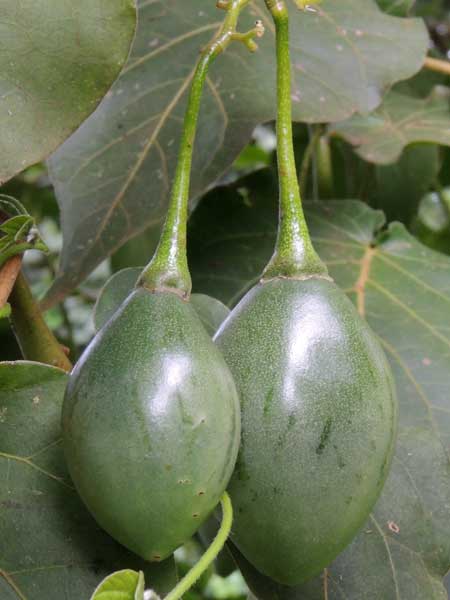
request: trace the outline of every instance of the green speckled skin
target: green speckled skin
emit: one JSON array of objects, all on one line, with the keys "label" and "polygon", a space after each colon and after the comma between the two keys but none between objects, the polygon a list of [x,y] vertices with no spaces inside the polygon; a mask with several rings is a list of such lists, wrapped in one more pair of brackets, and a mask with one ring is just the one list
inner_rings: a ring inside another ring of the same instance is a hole
[{"label": "green speckled skin", "polygon": [[98,522],[111,536],[145,559],[157,561],[164,559],[193,534],[216,506],[232,474],[238,450],[240,434],[240,411],[236,388],[226,363],[206,332],[193,308],[174,293],[152,293],[142,288],[133,292],[110,321],[103,327],[86,350],[71,375],[64,402],[62,422],[65,453],[71,475],[80,495]]},{"label": "green speckled skin", "polygon": [[233,311],[216,334],[216,341],[231,369],[241,400],[242,435],[240,452],[229,489],[235,512],[232,539],[244,556],[261,572],[281,583],[294,586],[320,573],[354,537],[367,518],[382,489],[390,464],[395,443],[397,408],[394,384],[388,363],[374,335],[339,288],[328,279],[312,278],[307,280],[277,279],[258,285],[250,291]]}]

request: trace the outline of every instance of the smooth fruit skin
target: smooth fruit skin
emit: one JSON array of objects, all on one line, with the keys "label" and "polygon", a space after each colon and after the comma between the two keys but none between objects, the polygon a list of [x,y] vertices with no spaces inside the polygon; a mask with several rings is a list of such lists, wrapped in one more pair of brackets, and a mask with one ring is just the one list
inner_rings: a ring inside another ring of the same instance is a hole
[{"label": "smooth fruit skin", "polygon": [[240,409],[235,385],[226,363],[206,332],[193,308],[174,293],[152,293],[142,288],[133,292],[110,321],[103,327],[86,350],[71,375],[64,402],[62,419],[64,449],[71,476],[80,495],[97,521],[111,536],[146,560],[157,561],[164,559],[193,534],[216,506],[231,477],[237,455],[240,435]]},{"label": "smooth fruit skin", "polygon": [[315,277],[303,280],[277,278],[256,286],[246,295],[217,332],[215,340],[223,353],[234,377],[241,398],[242,438],[236,468],[229,486],[235,513],[232,540],[247,559],[262,573],[283,584],[296,585],[320,573],[354,537],[367,518],[383,487],[394,449],[397,417],[397,406],[393,377],[380,345],[367,324],[361,319],[350,301],[334,283],[324,278]]}]

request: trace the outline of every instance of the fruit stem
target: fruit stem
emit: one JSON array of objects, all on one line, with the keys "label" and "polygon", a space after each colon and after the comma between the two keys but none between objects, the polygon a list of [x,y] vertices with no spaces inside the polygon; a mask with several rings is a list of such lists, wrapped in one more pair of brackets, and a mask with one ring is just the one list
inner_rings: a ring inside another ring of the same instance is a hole
[{"label": "fruit stem", "polygon": [[280,211],[278,233],[275,251],[263,274],[263,280],[279,277],[301,278],[327,275],[327,269],[314,250],[304,215],[296,170],[292,131],[291,78],[291,65],[289,43],[289,15],[284,0],[265,0],[267,7],[271,13],[275,24],[276,32],[277,76],[277,152],[280,195]]},{"label": "fruit stem", "polygon": [[46,324],[38,303],[33,296],[28,283],[24,275],[19,273],[9,299],[11,306],[11,324],[24,358],[28,360],[40,362],[61,368],[67,372],[71,370],[72,365],[58,341]]},{"label": "fruit stem", "polygon": [[190,589],[207,569],[222,549],[230,533],[233,517],[233,511],[231,501],[226,491],[221,497],[222,517],[222,522],[216,536],[209,547],[196,564],[183,578],[170,593],[166,596],[164,600],[177,600]]},{"label": "fruit stem", "polygon": [[187,262],[186,247],[188,207],[193,148],[195,139],[202,94],[209,67],[216,57],[224,51],[232,40],[241,41],[251,51],[256,50],[255,37],[260,37],[265,30],[259,21],[253,29],[245,33],[237,33],[236,28],[239,15],[249,0],[229,0],[225,2],[219,2],[218,7],[226,10],[227,14],[220,29],[209,44],[203,49],[194,71],[185,117],[178,161],[166,219],[158,246],[153,258],[142,274],[138,284],[152,291],[168,291],[176,293],[184,298],[189,298],[192,284]]}]

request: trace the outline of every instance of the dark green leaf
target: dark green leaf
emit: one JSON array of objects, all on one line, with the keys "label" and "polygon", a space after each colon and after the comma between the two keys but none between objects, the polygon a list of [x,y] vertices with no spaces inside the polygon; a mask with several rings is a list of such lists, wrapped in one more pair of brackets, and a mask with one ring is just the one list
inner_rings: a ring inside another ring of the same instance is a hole
[{"label": "dark green leaf", "polygon": [[[450,565],[450,465],[449,461],[450,429],[449,385],[450,357],[450,259],[425,248],[399,224],[393,224],[381,235],[377,233],[385,222],[382,213],[354,200],[307,205],[307,217],[315,245],[338,284],[347,292],[378,335],[392,366],[396,378],[400,407],[400,419],[398,443],[391,473],[381,498],[363,531],[322,577],[300,588],[271,588],[265,582],[261,598],[309,600],[443,600],[447,597],[441,582]],[[277,189],[268,172],[245,179],[232,187],[212,192],[204,199],[192,217],[190,233],[190,263],[196,289],[216,296],[231,307],[258,278],[271,253],[274,244],[277,214]]]},{"label": "dark green leaf", "polygon": [[440,87],[435,88],[428,98],[420,99],[393,91],[388,94],[380,107],[368,116],[356,115],[347,120],[330,126],[330,133],[341,136],[356,147],[356,152],[367,161],[383,164],[388,164],[396,161],[407,145],[418,142],[427,142],[445,145],[450,145],[450,88]]},{"label": "dark green leaf", "polygon": [[[120,271],[112,276],[101,291],[96,303],[94,310],[94,324],[97,331],[109,320],[124,301],[132,290],[136,283],[142,271],[142,268],[128,268]],[[191,302],[198,314],[205,328],[212,337],[220,325],[229,314],[229,309],[219,301],[211,297],[206,296],[202,294],[192,294],[191,298]]]},{"label": "dark green leaf", "polygon": [[416,144],[406,148],[397,162],[390,165],[376,165],[373,185],[369,193],[369,200],[371,205],[376,208],[382,209],[389,221],[398,220],[409,225],[417,210],[421,198],[434,185],[437,180],[440,165],[439,148],[431,144]]},{"label": "dark green leaf", "polygon": [[0,183],[4,182],[26,167],[48,156],[92,113],[118,75],[128,55],[134,33],[136,16],[134,0],[76,0],[3,0],[0,4],[0,109],[2,134],[0,144]]},{"label": "dark green leaf", "polygon": [[55,368],[35,363],[0,363],[0,599],[5,600],[32,598],[50,600],[84,600],[90,597],[101,580],[114,570],[128,568],[144,571],[149,585],[161,593],[167,593],[176,583],[175,567],[172,558],[159,565],[149,565],[120,546],[98,527],[81,503],[67,474],[60,441],[60,415],[67,374]]},{"label": "dark green leaf", "polygon": [[[50,160],[51,172],[62,213],[64,245],[58,277],[48,295],[48,302],[56,302],[77,286],[93,268],[130,238],[149,227],[158,230],[165,212],[169,189],[174,170],[185,102],[199,48],[210,40],[224,15],[216,10],[214,1],[196,0],[141,0],[138,32],[131,58],[111,92],[96,112]],[[380,103],[383,92],[395,81],[410,77],[422,66],[429,38],[421,21],[395,18],[381,12],[373,0],[323,0],[315,13],[292,10],[293,89],[294,119],[319,122],[345,119],[356,111],[369,112]],[[252,27],[256,17],[264,20],[267,31],[258,52],[250,56],[240,43],[232,45],[211,70],[206,87],[193,170],[192,195],[196,198],[229,167],[248,140],[255,125],[275,117],[275,74],[273,24],[261,1],[253,0],[240,21],[241,31]]]}]

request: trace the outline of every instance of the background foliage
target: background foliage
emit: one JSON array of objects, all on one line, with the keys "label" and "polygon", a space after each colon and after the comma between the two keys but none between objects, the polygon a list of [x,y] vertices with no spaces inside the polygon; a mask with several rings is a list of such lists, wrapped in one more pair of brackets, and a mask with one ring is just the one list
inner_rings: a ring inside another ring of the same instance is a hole
[{"label": "background foliage", "polygon": [[[379,504],[358,538],[318,580],[295,590],[270,586],[240,563],[252,591],[262,598],[404,600],[441,600],[448,597],[444,577],[450,565],[449,391],[450,353],[450,135],[449,78],[421,68],[431,38],[431,54],[445,58],[450,53],[450,12],[445,0],[323,0],[318,13],[293,14],[294,106],[296,155],[308,204],[307,214],[314,242],[337,282],[349,295],[380,338],[395,372],[400,400],[400,436],[392,473]],[[104,2],[60,3],[57,14],[48,19],[48,2],[6,2],[0,8],[0,23],[33,22],[26,36],[13,35],[1,25],[0,71],[10,75],[0,82],[0,119],[3,135],[0,145],[0,191],[18,197],[37,221],[50,254],[27,252],[24,265],[36,297],[45,298],[46,320],[75,360],[132,284],[154,248],[164,213],[175,160],[186,93],[199,47],[211,37],[222,15],[210,1],[140,0],[138,30],[127,59],[135,27],[132,1]],[[244,30],[257,18],[264,17],[267,31],[255,56],[233,46],[214,68],[207,83],[195,159],[189,239],[190,262],[199,310],[210,333],[245,292],[256,281],[273,248],[277,216],[273,119],[275,106],[273,32],[258,0],[254,0],[240,27]],[[28,597],[88,598],[99,581],[114,569],[143,567],[97,528],[79,502],[67,477],[59,443],[58,417],[66,375],[50,367],[22,362],[0,365],[0,595],[7,600]],[[225,560],[204,576],[189,597],[238,598],[247,594],[242,576]],[[0,319],[0,358],[11,361],[22,358],[7,319]],[[173,562],[146,572],[146,581],[164,594],[176,578]],[[203,541],[196,539],[176,553],[180,573],[200,555]],[[31,104],[10,93],[12,61],[16,87],[34,85]],[[44,163],[22,168],[46,157],[84,121],[80,128]],[[65,23],[56,39],[48,35],[55,23]],[[86,121],[125,64],[122,74],[93,113]],[[222,301],[210,304],[201,293]],[[30,55],[29,47],[47,49]],[[65,60],[77,67],[68,71]]]}]

